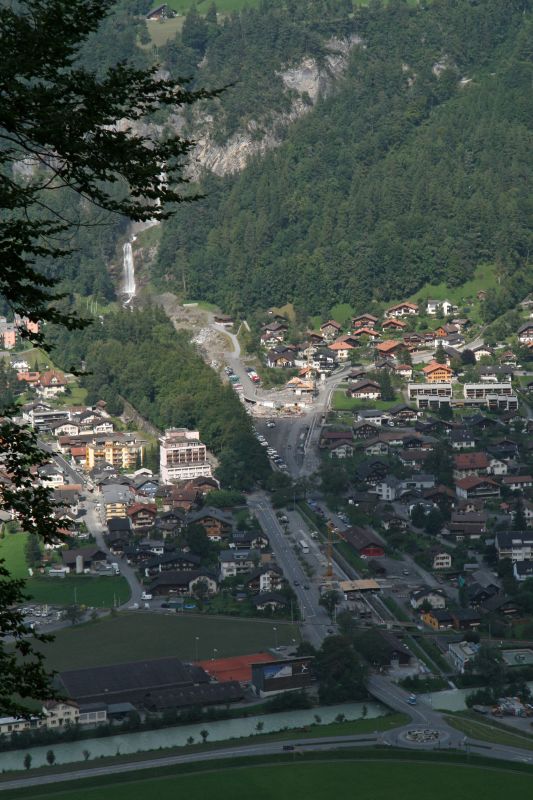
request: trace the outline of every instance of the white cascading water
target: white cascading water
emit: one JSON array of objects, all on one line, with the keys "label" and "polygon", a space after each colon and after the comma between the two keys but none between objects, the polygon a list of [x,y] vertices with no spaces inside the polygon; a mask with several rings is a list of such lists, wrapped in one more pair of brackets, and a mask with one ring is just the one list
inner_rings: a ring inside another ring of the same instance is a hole
[{"label": "white cascading water", "polygon": [[131,242],[126,242],[123,247],[124,280],[124,287],[123,291],[127,298],[125,304],[130,303],[135,295],[136,290],[133,255]]}]

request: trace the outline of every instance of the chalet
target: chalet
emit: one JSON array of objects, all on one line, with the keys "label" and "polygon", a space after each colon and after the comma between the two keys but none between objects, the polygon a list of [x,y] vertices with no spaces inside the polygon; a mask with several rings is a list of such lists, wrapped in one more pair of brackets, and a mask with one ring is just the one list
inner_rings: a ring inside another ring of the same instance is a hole
[{"label": "chalet", "polygon": [[514,374],[514,369],[510,366],[481,366],[479,369],[479,377],[482,382],[499,383],[511,382]]},{"label": "chalet", "polygon": [[228,543],[229,548],[248,550],[252,549],[257,550],[262,550],[268,548],[269,544],[269,538],[261,531],[234,531]]},{"label": "chalet", "polygon": [[179,571],[168,571],[157,575],[150,583],[148,587],[150,593],[155,596],[168,595],[194,595],[197,585],[201,583],[206,585],[208,596],[216,594],[217,590],[217,580],[215,575],[209,571],[203,570]]},{"label": "chalet", "polygon": [[415,332],[411,332],[407,333],[403,336],[403,342],[405,346],[409,349],[414,349],[419,348],[423,346],[425,342],[423,336]]},{"label": "chalet", "polygon": [[457,326],[450,324],[445,324],[436,329],[435,334],[435,339],[445,341],[451,335],[459,333]]},{"label": "chalet", "polygon": [[380,409],[357,409],[354,411],[357,420],[371,423],[380,426],[386,423],[389,419],[388,412]]},{"label": "chalet", "polygon": [[481,344],[476,347],[472,348],[471,349],[474,354],[476,361],[480,361],[483,358],[490,358],[493,354],[493,350],[487,345]]},{"label": "chalet", "polygon": [[417,410],[404,403],[398,403],[387,410],[391,421],[398,425],[411,423],[416,421],[418,415]]},{"label": "chalet", "polygon": [[190,480],[186,484],[186,486],[196,490],[201,496],[205,497],[212,491],[220,490],[220,482],[215,477],[203,475],[204,476],[198,476]]},{"label": "chalet", "polygon": [[407,530],[409,524],[407,519],[393,512],[384,511],[380,513],[380,520],[382,525],[385,530],[398,531],[402,531]]},{"label": "chalet", "polygon": [[513,564],[513,574],[515,579],[519,582],[523,582],[533,578],[533,560],[525,560],[523,561],[515,561]]},{"label": "chalet", "polygon": [[433,609],[444,609],[446,606],[446,596],[443,590],[439,589],[421,589],[410,592],[410,603],[413,609],[419,609],[420,607],[429,605]]},{"label": "chalet", "polygon": [[130,545],[130,534],[119,531],[108,533],[105,537],[106,543],[111,553],[117,555],[122,555]]},{"label": "chalet", "polygon": [[456,493],[459,498],[469,499],[472,498],[491,498],[500,496],[500,486],[493,480],[487,477],[478,477],[473,475],[457,481],[456,486]]},{"label": "chalet", "polygon": [[393,306],[389,308],[385,311],[385,315],[387,318],[394,317],[400,317],[407,316],[418,315],[419,311],[419,307],[417,304],[409,302],[403,302]]},{"label": "chalet", "polygon": [[387,463],[376,458],[375,460],[364,462],[357,467],[355,474],[355,478],[361,482],[370,485],[374,485],[383,480],[389,471],[389,467]]},{"label": "chalet", "polygon": [[486,534],[487,516],[485,512],[479,512],[475,511],[467,513],[452,512],[450,521],[445,526],[442,532],[442,536],[448,536],[457,541],[462,541],[465,539],[479,539]]},{"label": "chalet", "polygon": [[476,441],[471,431],[465,428],[457,428],[450,433],[449,440],[453,449],[457,450],[474,448],[476,445]]},{"label": "chalet", "polygon": [[322,448],[328,447],[332,444],[337,442],[352,441],[353,439],[352,431],[348,429],[340,430],[335,430],[323,429],[320,436],[319,446]]},{"label": "chalet", "polygon": [[257,595],[250,600],[255,609],[259,611],[277,611],[288,607],[290,603],[286,596],[277,592],[265,592]]},{"label": "chalet", "polygon": [[233,526],[233,520],[232,515],[215,508],[205,507],[199,511],[189,515],[188,520],[189,524],[197,524],[203,526],[209,538],[214,541],[219,541],[228,536]]},{"label": "chalet", "polygon": [[329,348],[335,355],[339,361],[346,361],[349,357],[350,351],[354,350],[354,346],[344,339],[340,339],[330,345]]},{"label": "chalet", "polygon": [[266,363],[269,368],[293,368],[295,364],[295,359],[294,354],[292,351],[284,349],[273,349],[268,352],[266,358]]},{"label": "chalet", "polygon": [[407,327],[407,323],[404,322],[396,318],[391,318],[385,320],[382,325],[382,330],[391,330],[402,331]]},{"label": "chalet", "polygon": [[355,329],[362,327],[370,328],[374,328],[378,321],[378,318],[371,314],[365,313],[363,314],[352,318],[351,323],[352,328]]},{"label": "chalet", "polygon": [[127,509],[127,515],[130,520],[134,530],[138,529],[147,528],[153,526],[157,515],[157,507],[155,504],[141,503],[135,503]]},{"label": "chalet", "polygon": [[489,614],[497,614],[501,615],[505,618],[508,618],[518,614],[519,610],[517,603],[509,597],[499,592],[480,604],[479,609],[482,613]]},{"label": "chalet", "polygon": [[514,531],[497,532],[495,539],[495,545],[499,560],[509,558],[512,562],[533,561],[533,532],[529,531]]},{"label": "chalet", "polygon": [[452,624],[454,629],[459,630],[475,630],[479,628],[481,624],[481,617],[480,613],[469,609],[458,609],[451,612],[452,616]]},{"label": "chalet", "polygon": [[146,15],[146,21],[159,21],[171,18],[175,16],[175,12],[169,8],[165,3],[156,7],[152,10]]},{"label": "chalet", "polygon": [[366,379],[363,380],[350,387],[346,392],[347,396],[359,399],[381,399],[381,388],[378,382]]},{"label": "chalet", "polygon": [[426,313],[432,316],[442,316],[447,317],[455,311],[457,307],[452,304],[449,300],[427,300]]},{"label": "chalet", "polygon": [[162,572],[171,571],[186,571],[198,569],[200,565],[201,561],[200,557],[192,553],[188,553],[180,551],[175,551],[166,553],[162,555],[151,558],[143,563],[144,576],[148,577],[152,577]]},{"label": "chalet", "polygon": [[371,423],[370,421],[362,420],[363,421],[356,422],[353,427],[353,432],[354,438],[359,439],[366,439],[374,437],[378,435],[380,431],[380,426]]},{"label": "chalet", "polygon": [[477,607],[499,593],[499,586],[493,583],[481,583],[477,581],[473,581],[472,583],[468,584],[466,592],[467,594],[469,605],[472,607]]},{"label": "chalet", "polygon": [[274,591],[279,591],[283,585],[283,575],[280,568],[273,564],[269,564],[253,569],[249,576],[244,579],[244,583],[250,592],[255,593]]},{"label": "chalet", "polygon": [[489,460],[487,454],[483,452],[468,452],[456,454],[453,458],[453,476],[456,481],[472,475],[478,476],[487,474],[489,467]]},{"label": "chalet", "polygon": [[411,662],[411,654],[407,647],[399,638],[389,631],[374,629],[371,633],[376,642],[376,646],[373,650],[373,665],[385,668],[403,666],[408,666]]},{"label": "chalet", "polygon": [[528,344],[533,343],[533,321],[527,322],[518,328],[517,335],[518,339],[521,344]]},{"label": "chalet", "polygon": [[154,523],[156,529],[164,536],[172,536],[177,534],[181,530],[184,525],[184,518],[179,509],[174,509],[163,513],[156,517]]},{"label": "chalet", "polygon": [[352,526],[344,530],[341,535],[350,546],[357,552],[359,556],[363,556],[366,558],[377,558],[385,555],[384,542],[380,536],[370,529],[356,526]]},{"label": "chalet", "polygon": [[[499,476],[503,476],[508,475],[509,469],[509,462],[495,455],[492,451],[490,447],[487,448],[487,453],[489,460],[489,466],[487,472],[492,475]],[[493,449],[498,453],[497,448]]]},{"label": "chalet", "polygon": [[452,566],[452,558],[451,554],[443,550],[436,549],[431,552],[431,565],[433,570],[450,570]]},{"label": "chalet", "polygon": [[388,455],[389,451],[389,444],[385,439],[378,436],[375,438],[364,440],[358,444],[357,449],[363,451],[367,456],[376,455]]},{"label": "chalet", "polygon": [[127,518],[114,517],[107,521],[107,526],[108,534],[120,533],[128,538],[128,540],[131,539],[132,531],[131,521]]},{"label": "chalet", "polygon": [[383,358],[391,359],[395,359],[399,351],[403,349],[404,345],[402,341],[394,340],[387,340],[377,344],[375,349],[378,357]]},{"label": "chalet", "polygon": [[320,328],[321,334],[327,339],[333,339],[336,337],[338,337],[342,329],[342,326],[334,320],[329,320],[321,325]]},{"label": "chalet", "polygon": [[107,563],[107,554],[97,546],[89,546],[87,547],[61,551],[61,556],[63,565],[72,569],[77,569],[77,559],[80,558],[82,569],[96,568]]},{"label": "chalet", "polygon": [[408,364],[398,364],[393,366],[393,373],[399,377],[407,380],[411,380],[413,375],[413,368]]},{"label": "chalet", "polygon": [[352,441],[348,440],[342,440],[340,441],[332,442],[328,447],[329,454],[330,458],[336,458],[340,459],[351,458],[354,453],[354,447]]},{"label": "chalet", "polygon": [[453,626],[453,620],[450,612],[443,608],[439,609],[433,609],[423,612],[421,616],[423,622],[427,625],[435,630],[450,630]]},{"label": "chalet", "polygon": [[425,378],[428,383],[447,383],[451,381],[453,374],[452,369],[445,364],[441,364],[434,361],[424,367],[422,371],[424,374]]},{"label": "chalet", "polygon": [[372,340],[376,340],[382,337],[379,332],[371,328],[365,327],[359,327],[354,330],[351,335],[351,338],[356,341],[366,336],[367,337]]},{"label": "chalet", "polygon": [[518,361],[517,357],[513,351],[508,350],[501,354],[499,358],[500,364],[509,366],[517,368]]},{"label": "chalet", "polygon": [[501,482],[503,486],[512,491],[521,491],[533,487],[533,477],[530,475],[515,475],[511,476],[507,476],[503,477]]},{"label": "chalet", "polygon": [[263,346],[271,346],[284,341],[288,331],[288,325],[282,322],[274,321],[264,326],[263,327],[260,334],[260,341]]},{"label": "chalet", "polygon": [[40,384],[37,390],[38,394],[45,398],[49,398],[56,397],[57,395],[66,391],[67,382],[64,374],[58,370],[50,370],[42,374],[40,380]]}]

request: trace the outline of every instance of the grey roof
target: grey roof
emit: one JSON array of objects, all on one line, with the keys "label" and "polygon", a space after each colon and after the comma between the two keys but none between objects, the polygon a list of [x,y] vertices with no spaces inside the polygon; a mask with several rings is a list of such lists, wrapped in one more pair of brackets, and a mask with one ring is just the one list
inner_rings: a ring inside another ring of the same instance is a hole
[{"label": "grey roof", "polygon": [[216,582],[217,578],[210,570],[204,569],[196,570],[179,570],[162,572],[150,582],[150,590],[162,586],[181,586],[179,587],[189,586],[190,582],[200,577],[206,577]]},{"label": "grey roof", "polygon": [[217,508],[207,506],[189,516],[188,521],[192,523],[203,519],[206,517],[212,517],[227,525],[232,525],[233,521],[232,515]]},{"label": "grey roof", "polygon": [[150,569],[165,564],[170,564],[180,562],[187,562],[194,565],[199,565],[201,561],[200,557],[194,554],[181,551],[174,552],[169,552],[159,556],[157,556],[145,562],[143,566],[147,569]]}]

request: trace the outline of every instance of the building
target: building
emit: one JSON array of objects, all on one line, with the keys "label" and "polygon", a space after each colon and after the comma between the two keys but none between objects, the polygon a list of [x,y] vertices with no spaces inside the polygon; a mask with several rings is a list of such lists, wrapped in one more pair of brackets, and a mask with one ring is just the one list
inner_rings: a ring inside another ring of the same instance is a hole
[{"label": "building", "polygon": [[533,560],[524,560],[522,561],[515,561],[513,565],[513,574],[515,578],[518,582],[522,582],[533,578]]},{"label": "building", "polygon": [[342,330],[342,326],[334,320],[330,320],[320,325],[320,331],[323,336],[327,339],[338,337]]},{"label": "building", "polygon": [[260,558],[259,552],[252,550],[241,550],[232,549],[223,551],[219,554],[220,574],[220,579],[222,580],[251,572]]},{"label": "building", "polygon": [[487,477],[479,477],[472,475],[456,482],[456,492],[457,496],[464,499],[480,498],[500,497],[500,486],[493,480]]},{"label": "building", "polygon": [[382,358],[395,359],[398,352],[404,349],[405,345],[402,341],[394,340],[386,340],[376,345],[376,353],[378,357]]},{"label": "building", "polygon": [[200,569],[195,570],[169,570],[156,575],[156,576],[149,584],[149,592],[155,596],[190,596],[195,594],[196,588],[199,583],[204,584],[206,588],[206,596],[213,596],[217,591],[217,581],[215,575],[208,570]]},{"label": "building", "polygon": [[64,671],[58,675],[59,690],[80,704],[104,703],[109,704],[130,703],[137,709],[155,712],[167,709],[230,703],[243,698],[243,691],[237,681],[212,683],[207,673],[196,665],[186,664],[172,657],[81,669]]},{"label": "building", "polygon": [[101,490],[103,498],[106,522],[114,517],[126,518],[127,514],[127,510],[133,499],[133,496],[129,486],[124,486],[120,484],[102,485]]},{"label": "building", "polygon": [[479,650],[479,644],[463,641],[462,641],[461,642],[451,643],[448,646],[448,656],[453,666],[455,671],[464,674],[467,665],[476,657]]},{"label": "building", "polygon": [[445,609],[431,609],[430,611],[426,611],[420,616],[424,623],[435,630],[450,630],[453,626],[453,620],[451,614]]},{"label": "building", "polygon": [[205,530],[208,537],[214,541],[220,541],[228,536],[232,530],[233,522],[233,518],[231,514],[218,509],[207,506],[200,510],[190,515],[187,520],[189,524],[197,524],[202,526]]},{"label": "building", "polygon": [[419,311],[419,307],[416,303],[406,302],[402,302],[389,308],[385,312],[385,318],[396,317],[401,317],[405,316],[418,315]]},{"label": "building", "polygon": [[378,382],[370,380],[362,380],[349,388],[346,393],[350,397],[360,399],[381,399],[381,388]]},{"label": "building", "polygon": [[533,322],[527,322],[520,326],[517,332],[518,339],[521,344],[528,344],[533,343]]},{"label": "building", "polygon": [[370,328],[374,328],[378,321],[377,317],[373,315],[368,313],[363,314],[352,318],[351,323],[352,329],[356,329],[362,327]]},{"label": "building", "polygon": [[449,300],[434,300],[428,299],[427,304],[426,311],[428,315],[436,316],[439,315],[446,317],[453,313],[456,308]]},{"label": "building", "polygon": [[446,596],[443,590],[439,589],[420,589],[410,593],[410,604],[414,609],[418,609],[423,606],[428,605],[433,609],[444,609],[446,606]]},{"label": "building", "polygon": [[385,552],[385,544],[382,538],[372,530],[355,526],[353,526],[343,531],[341,535],[350,546],[355,549],[358,554],[366,558],[376,558],[384,556]]},{"label": "building", "polygon": [[432,555],[432,570],[447,570],[451,569],[452,563],[452,557],[450,553],[440,550],[436,550]]},{"label": "building", "polygon": [[464,399],[487,399],[489,395],[504,396],[512,396],[514,392],[512,384],[510,382],[506,383],[487,382],[478,384],[470,383],[464,383]]},{"label": "building", "polygon": [[515,475],[511,476],[507,476],[503,477],[501,482],[503,486],[512,491],[521,491],[533,487],[533,477],[530,475]]},{"label": "building", "polygon": [[40,378],[40,385],[37,390],[38,394],[45,398],[52,398],[65,392],[67,384],[64,373],[63,373],[58,370],[51,370],[42,374]]},{"label": "building", "polygon": [[96,437],[91,441],[87,442],[85,450],[85,470],[90,471],[104,464],[110,464],[118,470],[133,470],[138,463],[142,463],[144,455],[144,448],[143,444],[123,436],[106,437]]},{"label": "building", "polygon": [[309,687],[314,681],[312,670],[313,656],[305,656],[304,657],[257,663],[252,665],[252,685],[257,695],[261,697],[268,697],[283,692],[300,690]]},{"label": "building", "polygon": [[444,405],[450,405],[453,389],[451,383],[443,382],[429,382],[425,383],[408,383],[408,397],[409,401],[416,401],[418,409],[438,409]]},{"label": "building", "polygon": [[514,562],[533,561],[533,531],[517,532],[512,532],[506,531],[497,533],[495,539],[495,545],[499,560],[507,558]]},{"label": "building", "polygon": [[441,364],[435,361],[424,367],[422,371],[426,377],[426,382],[431,384],[436,383],[448,383],[452,380],[453,373],[452,369],[445,364]]},{"label": "building", "polygon": [[207,459],[207,446],[201,442],[199,431],[182,428],[166,430],[164,435],[159,438],[160,448],[160,473],[162,482],[167,483],[195,478],[203,476],[211,477],[211,466]]},{"label": "building", "polygon": [[152,527],[157,515],[157,507],[155,504],[143,503],[133,503],[127,510],[127,515],[134,530]]},{"label": "building", "polygon": [[485,452],[469,452],[457,454],[453,458],[454,467],[453,470],[453,476],[456,481],[472,475],[478,476],[487,474],[489,466],[489,460]]}]

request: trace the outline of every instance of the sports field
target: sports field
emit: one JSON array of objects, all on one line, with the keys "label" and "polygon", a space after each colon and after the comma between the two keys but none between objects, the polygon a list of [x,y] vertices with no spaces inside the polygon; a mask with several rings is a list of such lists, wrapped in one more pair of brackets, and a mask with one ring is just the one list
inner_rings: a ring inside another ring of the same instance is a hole
[{"label": "sports field", "polygon": [[27,533],[6,533],[0,541],[0,558],[4,560],[7,567],[14,578],[27,578],[28,576],[25,553],[25,545],[27,538]]},{"label": "sports field", "polygon": [[451,798],[482,798],[486,800],[500,800],[501,796],[530,797],[533,792],[533,775],[466,766],[436,764],[370,763],[358,762],[283,764],[273,766],[260,766],[175,776],[143,779],[133,782],[104,784],[90,788],[74,788],[61,795],[61,783],[50,794],[33,789],[32,798],[61,796],[74,800],[143,800],[148,796],[164,800],[173,800],[177,797],[185,797],[189,800],[203,800],[207,797],[229,800],[240,797],[258,800],[321,800],[328,797],[359,798],[367,800],[424,800],[447,800]]},{"label": "sports field", "polygon": [[123,662],[173,656],[186,660],[219,658],[264,650],[280,645],[291,644],[294,639],[299,641],[297,626],[280,622],[230,619],[172,614],[162,615],[138,611],[111,616],[96,622],[64,629],[55,633],[55,642],[42,647],[49,667],[59,670],[114,664]]}]

